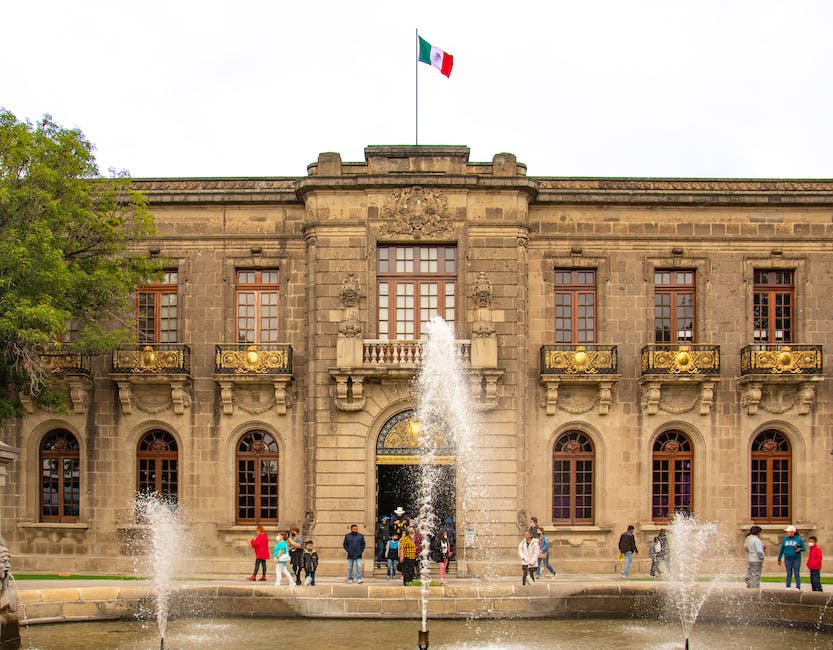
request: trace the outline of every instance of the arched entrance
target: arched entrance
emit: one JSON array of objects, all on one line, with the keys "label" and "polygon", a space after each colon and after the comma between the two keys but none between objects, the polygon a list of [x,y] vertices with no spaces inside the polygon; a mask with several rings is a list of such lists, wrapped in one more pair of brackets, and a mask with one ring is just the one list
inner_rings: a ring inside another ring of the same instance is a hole
[{"label": "arched entrance", "polygon": [[[424,470],[423,459],[427,449],[419,446],[419,424],[416,420],[414,410],[410,409],[394,415],[383,426],[377,439],[376,452],[376,520],[385,515],[390,516],[396,508],[401,507],[411,516],[418,514],[418,487]],[[456,472],[454,451],[448,438],[443,436],[431,446],[436,453],[431,464],[435,474],[438,488],[434,490],[434,500],[432,508],[440,524],[448,517],[455,518],[456,490]]]}]

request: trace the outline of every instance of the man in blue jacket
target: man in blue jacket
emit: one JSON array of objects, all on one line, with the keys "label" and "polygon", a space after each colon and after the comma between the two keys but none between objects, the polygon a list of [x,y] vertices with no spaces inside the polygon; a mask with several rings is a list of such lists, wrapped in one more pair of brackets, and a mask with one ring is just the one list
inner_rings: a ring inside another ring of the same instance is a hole
[{"label": "man in blue jacket", "polygon": [[345,535],[343,543],[343,547],[347,554],[348,566],[348,583],[354,582],[353,578],[354,566],[356,573],[356,583],[362,583],[361,566],[361,560],[363,552],[365,549],[365,540],[363,535],[358,532],[358,526],[354,523],[351,527],[350,532]]},{"label": "man in blue jacket", "polygon": [[790,525],[785,529],[786,535],[782,540],[777,559],[779,567],[783,557],[786,568],[786,588],[790,590],[793,573],[795,577],[796,589],[800,591],[800,578],[801,556],[802,551],[806,550],[804,544],[803,540],[797,533],[795,526]]}]

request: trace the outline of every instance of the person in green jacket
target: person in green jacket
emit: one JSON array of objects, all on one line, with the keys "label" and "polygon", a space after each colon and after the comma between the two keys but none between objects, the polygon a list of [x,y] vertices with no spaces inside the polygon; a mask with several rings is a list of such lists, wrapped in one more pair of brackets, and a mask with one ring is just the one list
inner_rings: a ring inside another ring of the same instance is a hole
[{"label": "person in green jacket", "polygon": [[803,539],[798,534],[795,526],[791,525],[785,528],[786,536],[782,539],[777,560],[780,567],[783,556],[786,568],[786,588],[790,589],[793,574],[795,577],[796,589],[800,591],[800,578],[801,554],[805,549]]}]

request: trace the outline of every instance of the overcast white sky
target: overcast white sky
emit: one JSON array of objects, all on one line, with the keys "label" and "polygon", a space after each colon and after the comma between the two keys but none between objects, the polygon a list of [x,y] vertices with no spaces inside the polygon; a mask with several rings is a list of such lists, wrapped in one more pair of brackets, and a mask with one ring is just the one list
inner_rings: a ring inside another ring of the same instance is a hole
[{"label": "overcast white sky", "polygon": [[47,112],[63,126],[78,126],[96,146],[100,169],[126,169],[135,177],[202,176],[301,176],[322,151],[339,151],[345,161],[360,161],[367,144],[413,144],[415,140],[415,32],[455,56],[450,80],[423,63],[419,67],[419,143],[469,145],[473,161],[489,161],[496,152],[513,152],[534,176],[833,177],[833,3],[828,0],[575,0],[417,3],[320,0],[277,1],[147,0],[143,2],[40,0],[36,3],[7,0],[0,4],[0,106],[34,122]]}]

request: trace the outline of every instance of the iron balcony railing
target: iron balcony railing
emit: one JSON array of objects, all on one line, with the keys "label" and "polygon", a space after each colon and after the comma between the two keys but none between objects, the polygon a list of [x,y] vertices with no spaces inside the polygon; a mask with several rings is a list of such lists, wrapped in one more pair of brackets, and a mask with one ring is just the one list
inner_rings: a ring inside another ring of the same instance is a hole
[{"label": "iron balcony railing", "polygon": [[821,374],[823,370],[823,354],[821,345],[754,344],[741,348],[741,375],[756,374],[771,374],[794,375]]},{"label": "iron balcony railing", "polygon": [[291,345],[287,344],[255,344],[242,343],[238,344],[219,344],[215,346],[215,373],[230,375],[291,375],[293,352]]},{"label": "iron balcony railing", "polygon": [[613,345],[589,344],[556,344],[542,346],[540,352],[540,374],[545,375],[601,375],[616,374],[618,370],[618,357],[617,346]]},{"label": "iron balcony railing", "polygon": [[690,375],[716,375],[720,373],[720,346],[699,344],[663,345],[656,344],[643,347],[641,354],[641,368],[643,376],[652,374],[685,376]]},{"label": "iron balcony railing", "polygon": [[67,352],[46,352],[39,355],[47,371],[55,375],[82,375],[91,376],[91,355]]},{"label": "iron balcony railing", "polygon": [[112,365],[113,373],[120,374],[148,375],[167,374],[190,374],[190,350],[187,345],[171,344],[157,344],[155,345],[145,345],[135,348],[126,348],[115,351],[112,355]]},{"label": "iron balcony railing", "polygon": [[[363,343],[363,365],[373,367],[389,366],[410,367],[421,367],[424,347],[427,342],[422,340],[373,340],[365,339]],[[455,346],[458,359],[465,365],[469,365],[471,357],[471,340],[456,340]]]}]

